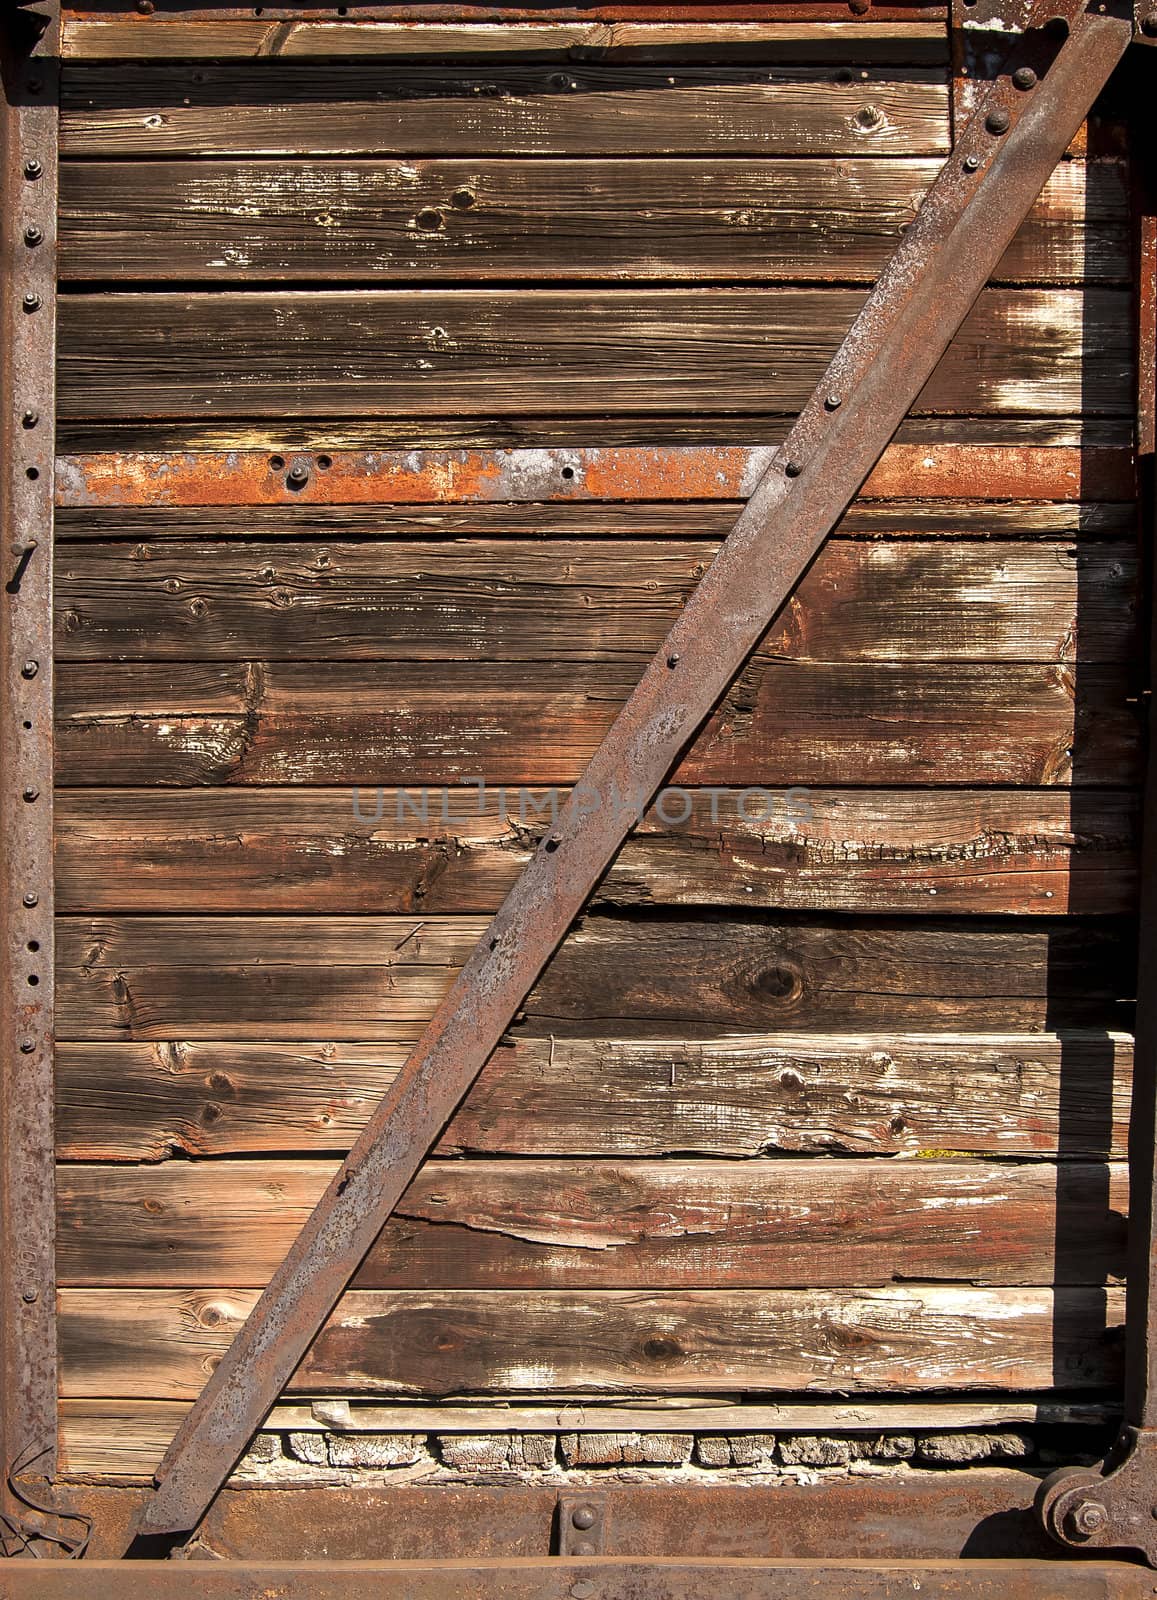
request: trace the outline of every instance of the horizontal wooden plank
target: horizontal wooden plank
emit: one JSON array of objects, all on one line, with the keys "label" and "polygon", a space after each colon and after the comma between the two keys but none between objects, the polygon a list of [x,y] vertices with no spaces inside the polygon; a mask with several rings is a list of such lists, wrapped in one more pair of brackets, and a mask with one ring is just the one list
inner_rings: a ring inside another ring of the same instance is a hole
[{"label": "horizontal wooden plank", "polygon": [[815,21],[802,28],[795,21],[574,21],[548,20],[511,23],[495,19],[472,23],[357,20],[257,20],[253,15],[216,20],[161,18],[143,25],[136,16],[67,17],[63,34],[63,55],[70,60],[224,60],[232,57],[433,59],[444,67],[457,58],[525,58],[564,63],[582,61],[658,64],[707,60],[815,61],[836,55],[897,62],[914,59],[945,62],[947,54],[945,30],[938,22]]},{"label": "horizontal wooden plank", "polygon": [[[943,1149],[1012,1157],[1120,1158],[1125,1152],[1133,1042],[1122,1033],[911,1034],[882,1025],[878,1034],[739,1034],[696,1043],[674,1032],[643,1039],[523,1038],[500,1046],[448,1126],[438,1153],[625,1158],[687,1153],[743,1158],[766,1152],[917,1155]],[[57,1139],[60,1158],[81,1161],[161,1161],[169,1156],[345,1152],[404,1062],[405,1045],[320,1042],[315,1038],[298,1044],[171,1040],[155,1043],[60,1043],[57,1053]]]},{"label": "horizontal wooden plank", "polygon": [[[652,657],[717,552],[715,542],[497,543],[476,540],[432,543],[199,544],[153,541],[146,546],[96,542],[68,553],[55,572],[56,644],[58,660],[219,660],[590,661]],[[837,540],[823,550],[758,648],[762,657],[801,662],[1130,662],[1137,648],[1138,571],[1133,554],[1113,545],[1063,548],[1025,544],[871,543]]]},{"label": "horizontal wooden plank", "polygon": [[[64,280],[370,281],[375,280],[617,278],[776,282],[791,279],[873,283],[940,168],[937,160],[552,161],[315,162],[291,164],[151,161],[66,163],[62,169],[59,248]],[[1121,165],[1071,162],[1059,166],[994,276],[996,281],[1128,281],[1128,201]]]},{"label": "horizontal wooden plank", "polygon": [[[1117,1289],[972,1289],[936,1286],[862,1291],[442,1291],[361,1291],[347,1294],[288,1386],[290,1392],[401,1393],[620,1393],[638,1390],[869,1392],[1103,1387],[1119,1380],[1123,1294]],[[61,1384],[63,1396],[193,1398],[257,1298],[253,1291],[71,1290],[60,1293]]]},{"label": "horizontal wooden plank", "polygon": [[[717,443],[707,446],[431,451],[326,451],[238,450],[193,452],[113,451],[56,458],[56,502],[61,509],[136,507],[156,512],[165,507],[276,507],[290,520],[312,507],[373,505],[376,516],[399,504],[499,503],[507,508],[524,503],[666,501],[668,514],[677,515],[680,501],[709,502],[748,498],[771,461],[776,446],[730,446]],[[1137,489],[1131,451],[1106,445],[1000,445],[939,442],[890,444],[844,519],[863,517],[874,500],[972,496],[979,501],[1132,501]],[[288,480],[294,468],[304,472],[304,482]]]},{"label": "horizontal wooden plank", "polygon": [[[916,68],[836,73],[767,66],[682,66],[677,59],[647,64],[574,60],[567,45],[558,60],[524,55],[521,67],[493,56],[449,62],[440,56],[391,68],[384,60],[349,63],[253,58],[230,65],[216,61],[148,61],[132,73],[123,62],[68,63],[62,83],[61,156],[362,155],[372,157],[590,155],[937,155],[949,149],[948,88],[944,71]],[[834,54],[855,61],[846,44],[838,43]]]},{"label": "horizontal wooden plank", "polygon": [[[734,1434],[788,1431],[821,1434],[910,1433],[930,1430],[995,1429],[1028,1425],[1104,1428],[1119,1420],[1112,1404],[1033,1396],[986,1400],[946,1399],[926,1394],[918,1402],[899,1400],[859,1400],[844,1404],[820,1400],[795,1404],[717,1403],[666,1397],[615,1405],[587,1397],[582,1402],[516,1406],[506,1402],[386,1404],[358,1403],[339,1398],[277,1405],[267,1420],[266,1431],[316,1432],[328,1428],[338,1432],[455,1433],[721,1432]],[[91,1475],[150,1478],[189,1406],[179,1401],[67,1399],[60,1404],[61,1471],[71,1477]]]},{"label": "horizontal wooden plank", "polygon": [[[58,779],[66,786],[277,784],[336,785],[574,784],[638,678],[637,663],[540,663],[531,675],[518,663],[307,663],[61,664],[57,678]],[[743,672],[674,775],[676,785],[997,785],[1129,787],[1137,778],[1138,722],[1131,674],[1113,667],[1052,665],[810,664],[756,660]]]},{"label": "horizontal wooden plank", "polygon": [[[724,501],[715,503],[534,505],[488,504],[405,507],[305,505],[235,507],[143,505],[90,505],[57,507],[54,538],[60,546],[91,540],[135,540],[146,546],[153,540],[330,540],[334,538],[416,539],[478,537],[493,539],[689,539],[726,537],[740,512],[740,502]],[[955,541],[997,539],[1083,542],[1107,539],[1132,542],[1136,536],[1136,512],[1132,503],[995,503],[977,499],[855,501],[838,526],[836,538],[948,538]]]},{"label": "horizontal wooden plank", "polygon": [[[596,905],[732,904],[814,911],[1092,914],[1132,912],[1136,894],[1139,801],[1130,792],[1077,790],[798,790],[751,797],[743,806],[697,790],[664,796],[661,815],[651,807],[594,893]],[[55,809],[56,905],[66,913],[201,912],[494,913],[528,861],[564,791],[503,798],[493,791],[455,790],[423,800],[404,790],[231,789],[170,790],[60,790]]]},{"label": "horizontal wooden plank", "polygon": [[[352,1281],[358,1289],[541,1289],[564,1283],[568,1289],[863,1288],[911,1281],[1015,1286],[1090,1285],[1123,1280],[1128,1171],[1122,1164],[996,1165],[972,1161],[890,1162],[811,1159],[767,1162],[432,1162],[419,1171]],[[265,1287],[336,1170],[336,1162],[250,1160],[146,1167],[63,1166],[57,1171],[57,1273],[61,1287]]]},{"label": "horizontal wooden plank", "polygon": [[[587,415],[619,410],[793,412],[803,407],[863,302],[863,291],[842,289],[630,289],[558,290],[455,290],[79,294],[62,297],[59,308],[58,400],[62,417],[373,415],[507,415],[554,409]],[[1132,382],[1131,297],[1124,290],[985,290],[915,404],[916,411],[1127,415]]]},{"label": "horizontal wooden plank", "polygon": [[[1131,986],[1128,926],[1111,921],[914,924],[683,916],[680,920],[589,916],[568,936],[526,1001],[520,1027],[536,1035],[677,1034],[701,1037],[747,1029],[996,1028],[1129,1027]],[[59,918],[57,937],[57,1036],[72,1040],[189,1039],[311,1040],[324,1032],[331,1040],[408,1042],[417,1038],[485,927],[485,918],[189,917]]]}]

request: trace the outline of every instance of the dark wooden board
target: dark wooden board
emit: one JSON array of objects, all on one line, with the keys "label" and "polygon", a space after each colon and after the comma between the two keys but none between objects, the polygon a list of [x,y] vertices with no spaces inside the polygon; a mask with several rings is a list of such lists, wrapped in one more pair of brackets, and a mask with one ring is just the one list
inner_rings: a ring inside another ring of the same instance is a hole
[{"label": "dark wooden board", "polygon": [[[904,1034],[883,1023],[877,1034],[771,1033],[693,1041],[675,1032],[648,1038],[524,1038],[500,1046],[445,1131],[439,1153],[623,1159],[693,1153],[734,1158],[766,1153],[893,1155],[950,1150],[1020,1158],[1100,1159],[1125,1155],[1133,1042],[1126,1036],[1100,1031]],[[58,1048],[57,1140],[61,1159],[78,1161],[164,1161],[166,1157],[345,1153],[403,1063],[406,1045],[322,1042],[317,1036],[295,1044],[206,1041],[61,1043]]]},{"label": "dark wooden board", "polygon": [[[811,790],[752,797],[744,807],[700,791],[665,798],[661,816],[652,807],[596,890],[595,902],[625,905],[708,904],[776,907],[804,911],[951,913],[1116,913],[1133,911],[1136,898],[1138,802],[1132,793],[1094,790]],[[422,805],[403,790],[328,789],[60,790],[55,809],[57,908],[65,913],[494,913],[522,870],[553,813],[550,793],[535,791],[506,805],[495,791],[453,790]]]},{"label": "dark wooden board", "polygon": [[[911,1281],[1015,1286],[1090,1285],[1123,1280],[1127,1192],[1127,1169],[1090,1163],[1011,1165],[974,1162],[805,1160],[740,1162],[428,1162],[418,1173],[354,1279],[354,1288],[483,1289],[540,1288],[565,1283],[568,1289],[870,1287]],[[158,1167],[61,1166],[57,1175],[57,1275],[61,1287],[265,1287],[336,1169],[334,1162],[276,1160],[165,1164]]]},{"label": "dark wooden board", "polygon": [[[520,663],[309,663],[63,664],[57,678],[59,781],[68,786],[269,784],[450,786],[470,784],[574,784],[638,678],[637,663],[538,664],[530,675]],[[1138,724],[1131,673],[1099,666],[899,664],[824,665],[755,661],[736,682],[674,775],[678,785],[1068,785],[1121,788],[1137,778]]]},{"label": "dark wooden board", "polygon": [[672,61],[649,66],[571,60],[562,61],[440,60],[404,64],[249,59],[232,65],[209,60],[164,61],[68,63],[63,77],[62,156],[364,155],[374,157],[561,155],[914,156],[944,154],[949,148],[947,81],[943,71],[912,69],[871,71],[867,82],[849,67],[824,72],[716,64],[695,68]]},{"label": "dark wooden board", "polygon": [[[711,409],[793,413],[803,406],[864,300],[863,291],[838,289],[624,289],[506,291],[462,290],[80,294],[60,300],[59,405],[63,417],[382,415],[499,415],[563,409],[578,415],[612,410],[698,412]],[[915,405],[919,411],[1128,414],[1132,390],[1131,299],[1126,290],[985,290]]]},{"label": "dark wooden board", "polygon": [[[614,278],[737,281],[874,281],[940,168],[939,160],[776,160],[394,161],[259,163],[181,161],[71,162],[62,168],[59,250],[64,280],[389,281]],[[1123,166],[1070,162],[1059,167],[994,277],[998,281],[1128,281],[1128,211]]]},{"label": "dark wooden board", "polygon": [[[561,1291],[360,1291],[347,1294],[288,1387],[294,1393],[571,1393],[784,1391],[885,1393],[933,1389],[974,1390],[1091,1389],[1120,1381],[1124,1294],[1117,1289],[980,1289],[934,1286],[877,1290]],[[194,1398],[256,1299],[254,1291],[146,1290],[62,1290],[59,1315],[63,1396]]]},{"label": "dark wooden board", "polygon": [[[527,999],[518,1026],[538,1036],[677,1033],[701,1037],[745,1030],[986,1029],[1080,1026],[1128,1028],[1132,1015],[1128,924],[1110,920],[904,923],[750,916],[693,918],[590,916],[573,929]],[[60,918],[57,933],[57,1034],[71,1040],[277,1039],[415,1040],[486,926],[486,919],[467,917],[158,918]]]},{"label": "dark wooden board", "polygon": [[[145,545],[91,544],[63,555],[56,572],[57,657],[61,660],[384,660],[590,661],[652,657],[716,553],[716,543],[494,543],[476,540],[432,543],[168,544],[154,540]],[[838,539],[824,549],[759,647],[763,657],[804,662],[1126,662],[1136,652],[1137,564],[1131,553],[1111,544],[1079,550],[1050,544],[860,543]]]},{"label": "dark wooden board", "polygon": [[[227,540],[315,540],[473,538],[555,540],[723,539],[742,510],[739,501],[672,503],[490,504],[419,506],[337,506],[300,503],[234,509],[196,506],[58,507],[54,535],[58,546],[91,541],[134,540],[147,560],[152,542]],[[1104,539],[1135,541],[1136,512],[1132,502],[1048,502],[996,503],[980,500],[915,500],[855,501],[838,525],[836,538],[946,538],[960,542],[975,540],[1064,540],[1074,544]]]}]

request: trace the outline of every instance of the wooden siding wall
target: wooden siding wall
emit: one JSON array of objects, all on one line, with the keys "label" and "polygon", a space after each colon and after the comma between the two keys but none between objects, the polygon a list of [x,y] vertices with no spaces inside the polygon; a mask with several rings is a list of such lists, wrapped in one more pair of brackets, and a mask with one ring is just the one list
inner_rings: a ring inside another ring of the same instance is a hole
[{"label": "wooden siding wall", "polygon": [[[292,1388],[317,1393],[497,1396],[1112,1391],[1118,1374],[1136,837],[1138,579],[1131,481],[1132,349],[1126,173],[1097,127],[1059,171],[906,425],[898,481],[854,508],[682,766],[690,814],[640,826],[418,1178]],[[558,495],[550,504],[340,505],[286,492],[275,505],[62,508],[58,526],[60,1295],[66,1442],[76,1471],[103,1405],[118,1439],[192,1397],[536,841],[542,818],[503,815],[496,786],[571,785],[735,515],[729,500],[665,500],[661,462],[635,505]],[[951,143],[944,15],[900,6],[861,22],[780,22],[735,7],[730,21],[489,20],[438,24],[75,16],[69,26],[61,206],[60,451],[307,451],[314,481],[339,450],[768,443],[783,435]],[[922,463],[961,445],[974,451],[964,482],[930,497]],[[424,784],[453,791],[424,824],[396,796]],[[711,787],[770,790],[746,810]]]}]

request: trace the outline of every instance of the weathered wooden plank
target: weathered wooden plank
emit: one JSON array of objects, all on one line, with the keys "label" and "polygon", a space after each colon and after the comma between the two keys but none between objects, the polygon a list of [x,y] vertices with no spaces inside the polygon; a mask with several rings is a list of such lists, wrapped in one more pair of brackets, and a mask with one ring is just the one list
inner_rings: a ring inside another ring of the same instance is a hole
[{"label": "weathered wooden plank", "polygon": [[[59,406],[64,417],[375,415],[513,415],[555,409],[582,415],[616,410],[796,412],[810,395],[863,301],[863,291],[839,289],[641,289],[461,290],[92,294],[65,295],[60,304]],[[985,290],[914,407],[917,411],[1125,414],[1132,389],[1131,298],[1126,290]]]},{"label": "weathered wooden plank", "polygon": [[[581,1403],[540,1406],[478,1401],[467,1404],[353,1404],[342,1398],[276,1406],[266,1426],[271,1431],[316,1432],[328,1427],[342,1433],[375,1432],[452,1434],[496,1432],[580,1433],[677,1432],[861,1434],[999,1428],[1022,1425],[1107,1427],[1118,1421],[1119,1409],[1092,1401],[1010,1396],[991,1400],[949,1400],[928,1394],[916,1402],[899,1400],[836,1402],[818,1400],[796,1404],[705,1403],[695,1398],[657,1397],[653,1403],[607,1404],[588,1397]],[[73,1477],[93,1475],[150,1478],[188,1408],[180,1401],[70,1399],[61,1402],[62,1471]]]},{"label": "weathered wooden plank", "polygon": [[[1091,1163],[1009,1165],[962,1161],[890,1162],[810,1159],[767,1162],[432,1162],[420,1170],[352,1282],[358,1289],[537,1289],[563,1283],[570,1289],[819,1288],[919,1282],[1014,1286],[1089,1285],[1123,1281],[1128,1169]],[[58,1283],[63,1287],[264,1287],[337,1168],[331,1161],[244,1161],[147,1167],[61,1166],[58,1175]]]},{"label": "weathered wooden plank", "polygon": [[471,23],[359,20],[257,20],[251,16],[206,20],[183,18],[143,24],[134,16],[68,19],[63,30],[63,55],[70,60],[225,60],[231,58],[434,58],[445,73],[456,60],[498,57],[567,64],[572,62],[670,64],[700,61],[756,60],[773,64],[831,59],[946,62],[947,50],[944,28],[935,21],[879,22],[816,20],[803,29],[795,22],[751,20],[665,21],[486,21]]},{"label": "weathered wooden plank", "polygon": [[[766,161],[553,161],[313,162],[292,164],[148,161],[67,163],[62,170],[59,248],[62,277],[74,280],[370,281],[375,280],[618,278],[775,282],[794,279],[874,282],[939,169],[938,160],[795,160]],[[1122,166],[1073,162],[1059,166],[995,276],[996,281],[1128,281],[1128,210]]]},{"label": "weathered wooden plank", "polygon": [[[56,571],[56,647],[59,660],[384,660],[596,661],[607,657],[650,659],[716,553],[715,542],[524,543],[477,541],[426,543],[195,544],[152,540],[146,545],[94,544],[69,552]],[[1137,645],[1138,572],[1133,554],[1111,544],[1080,549],[1025,544],[867,543],[839,540],[828,543],[759,647],[761,657],[798,661],[1131,662]]]},{"label": "weathered wooden plank", "polygon": [[[595,905],[731,904],[811,911],[915,911],[921,913],[1119,913],[1133,911],[1136,896],[1138,802],[1131,792],[1076,790],[800,790],[751,797],[746,817],[724,797],[691,790],[664,798],[662,816],[650,809],[595,892]],[[522,800],[470,789],[419,799],[403,790],[233,789],[168,790],[61,790],[55,815],[57,906],[63,912],[493,913],[526,864],[554,809],[549,792],[534,790]]]},{"label": "weathered wooden plank", "polygon": [[[528,505],[490,504],[407,507],[297,504],[233,509],[201,506],[57,507],[55,537],[58,546],[92,540],[130,539],[147,544],[154,540],[330,540],[334,538],[422,539],[449,538],[602,540],[615,538],[676,540],[726,537],[741,509],[740,502],[678,504],[616,503]],[[1132,503],[999,503],[949,499],[856,501],[841,520],[836,538],[923,538],[1086,541],[1136,539],[1136,513]]]},{"label": "weathered wooden plank", "polygon": [[[1080,1391],[1119,1382],[1123,1293],[1116,1289],[973,1289],[935,1286],[862,1291],[509,1291],[364,1291],[348,1293],[289,1385],[289,1391],[436,1394],[475,1391],[499,1393],[623,1393],[631,1390],[913,1392],[923,1389],[990,1390],[1059,1387]],[[257,1297],[254,1291],[70,1290],[59,1295],[63,1396],[193,1398],[204,1384],[206,1366],[222,1353]]]},{"label": "weathered wooden plank", "polygon": [[847,75],[772,67],[620,64],[569,59],[569,47],[561,64],[540,58],[518,66],[500,59],[409,60],[403,69],[383,62],[348,63],[249,59],[243,62],[149,61],[132,73],[124,63],[70,62],[63,76],[62,156],[363,155],[372,157],[588,155],[937,155],[949,149],[947,80],[943,71],[911,69]]},{"label": "weathered wooden plank", "polygon": [[[984,924],[684,917],[677,919],[587,918],[572,932],[530,995],[518,1026],[538,1035],[679,1034],[701,1037],[747,1029],[994,1028],[1128,1027],[1131,1018],[1128,925],[1107,919]],[[311,1040],[324,1031],[332,1040],[415,1040],[487,923],[470,917],[185,918],[161,917],[59,919],[57,1037],[74,1040],[187,1039]]]},{"label": "weathered wooden plank", "polygon": [[[739,1158],[770,1152],[914,1155],[938,1149],[1017,1157],[1120,1158],[1125,1152],[1132,1050],[1128,1036],[1103,1032],[919,1035],[890,1029],[867,1035],[804,1034],[740,1035],[695,1042],[676,1034],[643,1039],[577,1038],[521,1039],[501,1045],[445,1131],[438,1153],[628,1158],[685,1152]],[[160,1161],[172,1154],[216,1156],[286,1152],[344,1153],[404,1062],[405,1045],[319,1042],[294,1044],[234,1042],[61,1043],[58,1048],[57,1140],[61,1159],[83,1161]]]},{"label": "weathered wooden plank", "polygon": [[[539,663],[531,675],[518,663],[332,663],[63,664],[56,675],[58,780],[68,786],[269,784],[454,785],[574,784],[638,678],[635,663]],[[1128,787],[1137,777],[1138,727],[1133,685],[1124,670],[1101,666],[900,664],[819,665],[755,660],[733,687],[674,775],[677,785],[998,785]]]}]

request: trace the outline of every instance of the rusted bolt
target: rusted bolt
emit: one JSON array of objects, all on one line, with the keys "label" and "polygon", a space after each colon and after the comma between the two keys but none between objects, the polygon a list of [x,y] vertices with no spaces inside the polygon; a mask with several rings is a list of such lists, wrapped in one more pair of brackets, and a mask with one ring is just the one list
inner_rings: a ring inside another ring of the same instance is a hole
[{"label": "rusted bolt", "polygon": [[302,463],[295,463],[288,472],[286,482],[290,488],[298,489],[305,486],[309,479],[309,469]]},{"label": "rusted bolt", "polygon": [[21,1053],[28,1054],[32,1053],[35,1048],[35,1041],[30,1038],[25,1038],[20,1041],[20,1049]]},{"label": "rusted bolt", "polygon": [[22,677],[26,679],[32,679],[37,676],[39,669],[39,664],[37,660],[29,659],[22,664],[21,671]]},{"label": "rusted bolt", "polygon": [[43,167],[41,161],[36,158],[30,158],[24,164],[23,172],[26,179],[33,180],[39,179],[42,175],[43,171]]},{"label": "rusted bolt", "polygon": [[444,216],[437,208],[427,207],[418,212],[415,219],[417,226],[424,231],[432,232],[441,230],[444,225]]},{"label": "rusted bolt", "polygon": [[37,893],[29,891],[25,893],[22,898],[22,902],[25,907],[29,909],[35,908],[39,902],[39,897]]},{"label": "rusted bolt", "polygon": [[970,154],[965,159],[963,163],[964,169],[971,173],[977,172],[981,165],[981,161],[980,157],[974,154]]},{"label": "rusted bolt", "polygon": [[680,654],[673,652],[667,656],[667,666],[672,669],[676,667],[680,659]]},{"label": "rusted bolt", "polygon": [[27,312],[34,312],[41,308],[42,302],[41,296],[37,293],[33,291],[28,291],[23,294],[22,299],[22,307]]},{"label": "rusted bolt", "polygon": [[22,791],[22,798],[27,803],[34,803],[39,797],[40,792],[37,787],[29,786]]},{"label": "rusted bolt", "polygon": [[999,136],[1006,132],[1010,126],[1011,118],[1009,111],[1003,107],[995,107],[986,118],[985,127],[991,135]]},{"label": "rusted bolt", "polygon": [[784,466],[785,475],[790,478],[794,478],[799,476],[802,470],[801,464],[793,460],[788,460]]},{"label": "rusted bolt", "polygon": [[1011,80],[1015,88],[1020,91],[1027,91],[1035,87],[1038,81],[1037,72],[1031,67],[1026,65],[1017,68],[1012,75]]},{"label": "rusted bolt", "polygon": [[824,401],[824,405],[827,410],[833,411],[839,408],[843,402],[843,397],[838,394],[829,394]]},{"label": "rusted bolt", "polygon": [[1094,1500],[1086,1500],[1069,1509],[1064,1518],[1064,1529],[1070,1538],[1083,1539],[1093,1537],[1108,1526],[1108,1513],[1104,1505]]},{"label": "rusted bolt", "polygon": [[137,0],[136,9],[139,14],[147,16],[153,14],[155,10],[155,5],[154,0]]},{"label": "rusted bolt", "polygon": [[24,241],[29,247],[34,247],[42,243],[44,236],[43,231],[37,224],[31,224],[24,229]]},{"label": "rusted bolt", "polygon": [[22,416],[22,426],[26,429],[33,429],[39,424],[40,418],[39,412],[33,409],[29,409],[24,412]]},{"label": "rusted bolt", "polygon": [[28,1304],[33,1304],[37,1302],[39,1298],[39,1291],[34,1287],[28,1287],[22,1290],[21,1299]]},{"label": "rusted bolt", "polygon": [[592,1506],[584,1505],[576,1508],[572,1514],[572,1522],[575,1528],[584,1531],[589,1530],[594,1524],[597,1519],[595,1510]]}]

